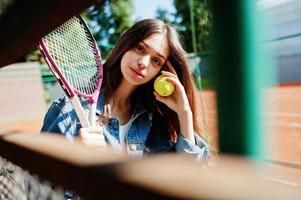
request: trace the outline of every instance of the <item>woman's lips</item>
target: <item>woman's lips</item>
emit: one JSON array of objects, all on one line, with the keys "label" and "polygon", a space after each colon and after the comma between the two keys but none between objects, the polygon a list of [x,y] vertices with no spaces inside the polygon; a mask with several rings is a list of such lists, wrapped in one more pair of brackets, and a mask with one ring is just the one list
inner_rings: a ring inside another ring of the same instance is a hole
[{"label": "woman's lips", "polygon": [[139,71],[132,68],[130,68],[134,75],[140,77],[140,78],[144,78],[144,75]]}]

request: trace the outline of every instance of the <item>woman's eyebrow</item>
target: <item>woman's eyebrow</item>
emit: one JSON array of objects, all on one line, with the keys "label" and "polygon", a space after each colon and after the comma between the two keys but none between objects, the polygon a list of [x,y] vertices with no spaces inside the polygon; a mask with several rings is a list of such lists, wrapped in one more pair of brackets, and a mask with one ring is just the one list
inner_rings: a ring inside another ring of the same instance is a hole
[{"label": "woman's eyebrow", "polygon": [[[167,59],[162,55],[157,52],[156,53],[157,55],[165,60]],[[153,49],[143,41],[141,42],[148,48],[150,48]]]}]

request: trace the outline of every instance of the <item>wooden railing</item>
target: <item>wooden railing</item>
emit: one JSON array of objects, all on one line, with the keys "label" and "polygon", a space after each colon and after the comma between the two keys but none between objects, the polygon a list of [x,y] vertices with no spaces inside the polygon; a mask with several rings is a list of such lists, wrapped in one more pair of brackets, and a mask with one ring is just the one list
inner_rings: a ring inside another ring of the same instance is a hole
[{"label": "wooden railing", "polygon": [[173,154],[166,155],[154,156],[139,160],[133,159],[119,153],[114,152],[108,149],[97,149],[85,146],[78,141],[70,142],[58,135],[39,135],[27,133],[13,132],[2,132],[0,138],[0,156],[3,157],[45,180],[49,180],[52,184],[64,187],[72,190],[85,199],[113,198],[174,199],[291,199],[300,199],[301,195],[301,191],[300,187],[292,186],[273,181],[269,179],[269,175],[265,170],[265,165],[245,158],[226,156],[220,156],[209,159],[209,162],[198,162],[186,156]]}]

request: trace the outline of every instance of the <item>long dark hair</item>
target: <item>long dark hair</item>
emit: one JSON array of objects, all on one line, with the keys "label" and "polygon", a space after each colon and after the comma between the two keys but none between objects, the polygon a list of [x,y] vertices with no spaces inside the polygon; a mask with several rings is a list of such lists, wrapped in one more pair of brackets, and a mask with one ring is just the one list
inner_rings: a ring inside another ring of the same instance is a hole
[{"label": "long dark hair", "polygon": [[[170,50],[169,58],[168,59],[174,68],[178,76],[180,81],[184,87],[186,92],[193,115],[193,122],[194,130],[201,135],[201,122],[199,112],[200,107],[198,105],[197,107],[198,99],[195,88],[188,70],[187,62],[185,58],[186,54],[180,42],[179,37],[174,28],[160,20],[156,19],[145,19],[135,24],[123,34],[109,55],[104,65],[104,79],[106,87],[105,89],[106,101],[108,101],[112,96],[114,92],[118,87],[122,79],[122,74],[120,65],[122,57],[126,52],[133,48],[147,37],[155,33],[165,33],[167,37],[168,43]],[[139,86],[138,86],[132,95],[132,101],[133,105],[142,105],[150,112],[154,111],[160,113],[165,121],[169,124],[169,134],[172,141],[176,141],[177,136],[180,132],[180,128],[177,114],[165,105],[155,100],[153,93],[153,85],[154,79],[144,84]]]}]

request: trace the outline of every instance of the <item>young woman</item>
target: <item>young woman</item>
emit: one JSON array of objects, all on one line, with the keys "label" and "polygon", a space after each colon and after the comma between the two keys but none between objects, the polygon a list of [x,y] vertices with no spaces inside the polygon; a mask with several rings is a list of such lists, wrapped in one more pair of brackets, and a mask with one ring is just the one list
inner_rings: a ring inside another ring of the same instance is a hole
[{"label": "young woman", "polygon": [[[200,115],[197,95],[189,73],[184,51],[180,43],[178,35],[172,27],[157,19],[147,19],[139,22],[124,33],[108,57],[104,65],[104,81],[97,105],[97,112],[104,131],[105,141],[115,149],[124,150],[131,156],[140,157],[147,154],[169,152],[176,151],[194,155],[201,159],[208,157],[208,146],[205,141],[201,139]],[[71,139],[78,136],[81,126],[71,104],[66,97],[62,97],[53,103],[45,117],[42,131],[62,134]],[[175,87],[175,91],[169,97],[160,97],[153,89],[154,79],[160,75],[165,76]]]}]

